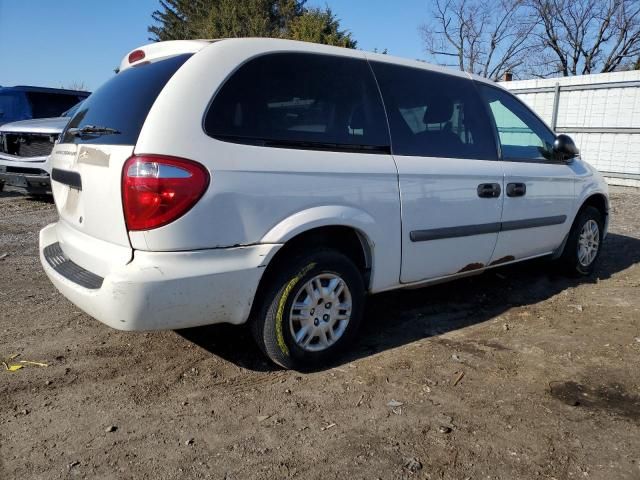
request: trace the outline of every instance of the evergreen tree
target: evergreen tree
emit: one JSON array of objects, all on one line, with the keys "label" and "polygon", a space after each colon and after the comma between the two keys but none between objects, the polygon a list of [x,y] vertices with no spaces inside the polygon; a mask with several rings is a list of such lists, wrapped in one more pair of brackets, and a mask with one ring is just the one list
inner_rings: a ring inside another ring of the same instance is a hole
[{"label": "evergreen tree", "polygon": [[350,33],[340,29],[339,21],[328,7],[324,10],[315,8],[309,9],[304,8],[305,0],[160,0],[160,9],[153,12],[152,17],[155,23],[148,28],[153,41],[206,38],[263,37],[286,38],[355,48],[356,44]]},{"label": "evergreen tree", "polygon": [[337,46],[349,48],[356,48],[357,42],[352,38],[351,33],[340,29],[340,23],[328,6],[325,10],[317,8],[307,10],[301,15],[295,18],[292,22],[288,37],[292,39]]},{"label": "evergreen tree", "polygon": [[207,16],[202,19],[202,23],[199,29],[202,38],[267,37],[279,37],[293,17],[299,14],[297,8],[299,3],[294,0],[245,0],[241,2],[234,0],[216,0],[211,7]]},{"label": "evergreen tree", "polygon": [[201,19],[207,15],[210,10],[213,3],[218,3],[210,0],[160,0],[161,9],[157,10],[152,13],[152,18],[156,24],[148,27],[148,31],[152,34],[151,40],[158,41],[188,39],[199,38],[198,34],[198,30]]}]

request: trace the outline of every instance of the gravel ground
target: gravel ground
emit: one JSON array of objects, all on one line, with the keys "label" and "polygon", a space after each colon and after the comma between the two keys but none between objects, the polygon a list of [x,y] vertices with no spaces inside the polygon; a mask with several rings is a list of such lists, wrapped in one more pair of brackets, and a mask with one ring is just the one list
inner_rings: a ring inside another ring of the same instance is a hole
[{"label": "gravel ground", "polygon": [[535,261],[436,287],[385,294],[370,299],[361,336],[351,355],[339,364],[310,375],[279,370],[265,362],[242,327],[216,326],[176,332],[125,333],[112,330],[79,311],[54,290],[40,269],[37,253],[38,229],[57,218],[53,204],[9,192],[0,193],[0,357],[47,363],[48,367],[29,365],[15,372],[0,370],[0,479],[98,478],[102,479],[247,478],[388,479],[496,479],[539,478],[640,479],[640,191],[616,189],[612,193],[612,226],[597,272],[592,278],[568,279],[553,272],[547,262]]}]

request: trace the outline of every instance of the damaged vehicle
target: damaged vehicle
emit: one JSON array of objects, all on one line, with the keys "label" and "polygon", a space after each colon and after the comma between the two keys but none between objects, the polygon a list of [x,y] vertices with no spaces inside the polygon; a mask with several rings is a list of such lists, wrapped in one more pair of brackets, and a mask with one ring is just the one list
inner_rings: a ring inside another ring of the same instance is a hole
[{"label": "damaged vehicle", "polygon": [[60,117],[19,121],[0,126],[0,188],[3,188],[4,184],[25,190],[28,194],[37,195],[44,195],[51,194],[49,156],[63,129],[77,110],[80,104],[75,106]]},{"label": "damaged vehicle", "polygon": [[47,160],[54,144],[67,123],[76,110],[73,106],[90,94],[89,92],[47,88],[22,86],[0,88],[0,191],[4,188],[5,184],[26,190],[30,194],[39,195],[51,193]]},{"label": "damaged vehicle", "polygon": [[52,189],[60,220],[40,231],[40,259],[47,276],[62,294],[91,316],[118,330],[176,329],[216,323],[248,324],[258,345],[271,360],[284,367],[297,369],[329,363],[357,335],[366,295],[401,288],[413,288],[481,273],[489,269],[538,257],[556,258],[571,274],[588,275],[594,270],[609,222],[608,188],[601,175],[581,158],[572,139],[556,134],[517,97],[484,78],[419,62],[355,50],[277,39],[160,42],[136,49],[123,59],[118,73],[87,99],[71,120],[51,155]]}]

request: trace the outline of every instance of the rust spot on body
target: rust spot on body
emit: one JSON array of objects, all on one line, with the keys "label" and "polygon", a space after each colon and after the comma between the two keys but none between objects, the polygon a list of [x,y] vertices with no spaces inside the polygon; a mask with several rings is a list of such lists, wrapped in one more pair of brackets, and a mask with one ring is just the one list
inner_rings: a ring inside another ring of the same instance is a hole
[{"label": "rust spot on body", "polygon": [[498,259],[490,263],[491,266],[497,265],[513,261],[515,260],[515,257],[511,255],[509,255]]},{"label": "rust spot on body", "polygon": [[484,267],[484,263],[470,263],[458,271],[457,273],[460,273],[472,271],[476,270],[481,269]]}]

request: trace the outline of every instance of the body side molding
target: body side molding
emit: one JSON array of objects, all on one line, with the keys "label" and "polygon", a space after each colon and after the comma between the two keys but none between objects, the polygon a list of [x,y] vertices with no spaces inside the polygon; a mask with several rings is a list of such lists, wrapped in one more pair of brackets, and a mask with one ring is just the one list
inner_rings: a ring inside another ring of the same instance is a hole
[{"label": "body side molding", "polygon": [[513,221],[489,223],[483,224],[425,230],[418,230],[410,232],[410,238],[412,242],[417,242],[469,236],[493,233],[497,233],[501,231],[507,231],[557,225],[565,223],[567,215],[556,215],[558,216],[543,217]]}]

